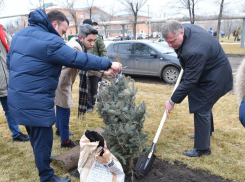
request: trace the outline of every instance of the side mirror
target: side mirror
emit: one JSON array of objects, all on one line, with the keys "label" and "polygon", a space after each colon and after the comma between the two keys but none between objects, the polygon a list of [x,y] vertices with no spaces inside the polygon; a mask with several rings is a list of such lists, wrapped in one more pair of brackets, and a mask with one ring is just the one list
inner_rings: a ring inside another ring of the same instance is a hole
[{"label": "side mirror", "polygon": [[155,52],[151,52],[150,55],[151,56],[157,57],[157,54]]}]

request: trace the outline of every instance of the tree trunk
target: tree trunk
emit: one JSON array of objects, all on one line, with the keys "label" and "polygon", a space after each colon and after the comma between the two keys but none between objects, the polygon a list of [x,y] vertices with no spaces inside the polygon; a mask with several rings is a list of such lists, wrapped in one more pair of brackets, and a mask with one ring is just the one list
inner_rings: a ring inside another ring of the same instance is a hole
[{"label": "tree trunk", "polygon": [[67,172],[71,170],[72,169],[76,168],[78,164],[80,152],[80,147],[79,145],[75,147],[70,149],[67,151],[61,154],[57,157],[53,159],[52,163],[60,168],[64,169]]},{"label": "tree trunk", "polygon": [[190,20],[190,23],[192,23],[192,18],[191,11],[190,0],[188,0],[188,7]]},{"label": "tree trunk", "polygon": [[108,37],[107,34],[107,30],[108,26],[104,26],[104,29],[105,35],[103,36],[107,38]]},{"label": "tree trunk", "polygon": [[137,16],[136,14],[134,18],[133,29],[133,35],[135,41],[137,39],[136,34],[137,18]]},{"label": "tree trunk", "polygon": [[132,160],[129,159],[128,161],[129,167],[129,169],[133,169],[134,168],[134,164]]},{"label": "tree trunk", "polygon": [[224,0],[221,0],[220,7],[220,12],[218,18],[217,32],[217,40],[219,41],[220,30],[221,22],[222,14],[223,10],[223,6]]},{"label": "tree trunk", "polygon": [[90,9],[90,20],[92,20],[92,6]]},{"label": "tree trunk", "polygon": [[195,4],[194,0],[192,0],[192,24],[196,23],[195,22],[195,8],[194,10],[195,5],[194,2]]},{"label": "tree trunk", "polygon": [[75,26],[76,34],[78,34],[78,24],[76,15],[75,14],[74,23],[75,21]]},{"label": "tree trunk", "polygon": [[78,34],[78,26],[77,21],[75,24],[76,34]]}]

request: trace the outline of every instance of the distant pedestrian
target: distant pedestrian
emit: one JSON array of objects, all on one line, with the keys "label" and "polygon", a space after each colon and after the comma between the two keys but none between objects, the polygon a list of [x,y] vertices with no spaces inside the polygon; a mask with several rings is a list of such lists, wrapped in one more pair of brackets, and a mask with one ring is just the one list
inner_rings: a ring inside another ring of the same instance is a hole
[{"label": "distant pedestrian", "polygon": [[211,34],[212,36],[213,32],[211,27],[208,31],[209,33],[210,34]]},{"label": "distant pedestrian", "polygon": [[234,40],[235,42],[238,38],[238,29],[234,31],[234,38],[235,36]]},{"label": "distant pedestrian", "polygon": [[213,34],[213,35],[216,39],[217,35],[217,31],[214,31]]}]

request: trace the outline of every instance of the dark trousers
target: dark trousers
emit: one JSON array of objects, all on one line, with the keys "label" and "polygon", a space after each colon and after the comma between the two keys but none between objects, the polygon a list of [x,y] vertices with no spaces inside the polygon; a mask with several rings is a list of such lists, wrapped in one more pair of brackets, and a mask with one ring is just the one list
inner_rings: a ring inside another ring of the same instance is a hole
[{"label": "dark trousers", "polygon": [[194,113],[194,119],[195,131],[195,135],[194,148],[200,150],[205,150],[209,148],[210,146],[210,136],[211,136],[213,131],[214,131],[212,110],[208,111],[207,111],[199,113]]},{"label": "dark trousers", "polygon": [[87,108],[89,109],[93,108],[93,107],[95,104],[96,98],[95,100],[94,96],[97,95],[98,83],[100,79],[100,77],[94,76],[89,76],[88,88],[87,101]]},{"label": "dark trousers", "polygon": [[61,141],[68,141],[69,139],[69,125],[70,113],[70,109],[64,108],[57,106],[56,107],[56,127],[60,132]]},{"label": "dark trousers", "polygon": [[30,138],[30,141],[33,149],[35,160],[36,166],[39,172],[40,180],[42,182],[48,181],[49,179],[50,181],[54,174],[53,170],[50,166],[51,158],[50,160],[51,155],[53,140],[53,131],[52,127],[30,127],[26,126],[26,129]]},{"label": "dark trousers", "polygon": [[15,138],[19,136],[20,134],[20,132],[18,124],[15,123],[10,117],[9,110],[7,102],[7,96],[5,97],[0,97],[0,101],[3,109],[5,113],[6,118],[8,125],[9,128],[12,133],[12,137]]}]

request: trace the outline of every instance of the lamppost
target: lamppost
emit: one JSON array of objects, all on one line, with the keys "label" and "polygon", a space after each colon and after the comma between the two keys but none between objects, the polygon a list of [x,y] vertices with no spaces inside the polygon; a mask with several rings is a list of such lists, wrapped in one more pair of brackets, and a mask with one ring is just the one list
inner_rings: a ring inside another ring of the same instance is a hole
[{"label": "lamppost", "polygon": [[148,6],[148,41],[149,39],[149,4]]}]

